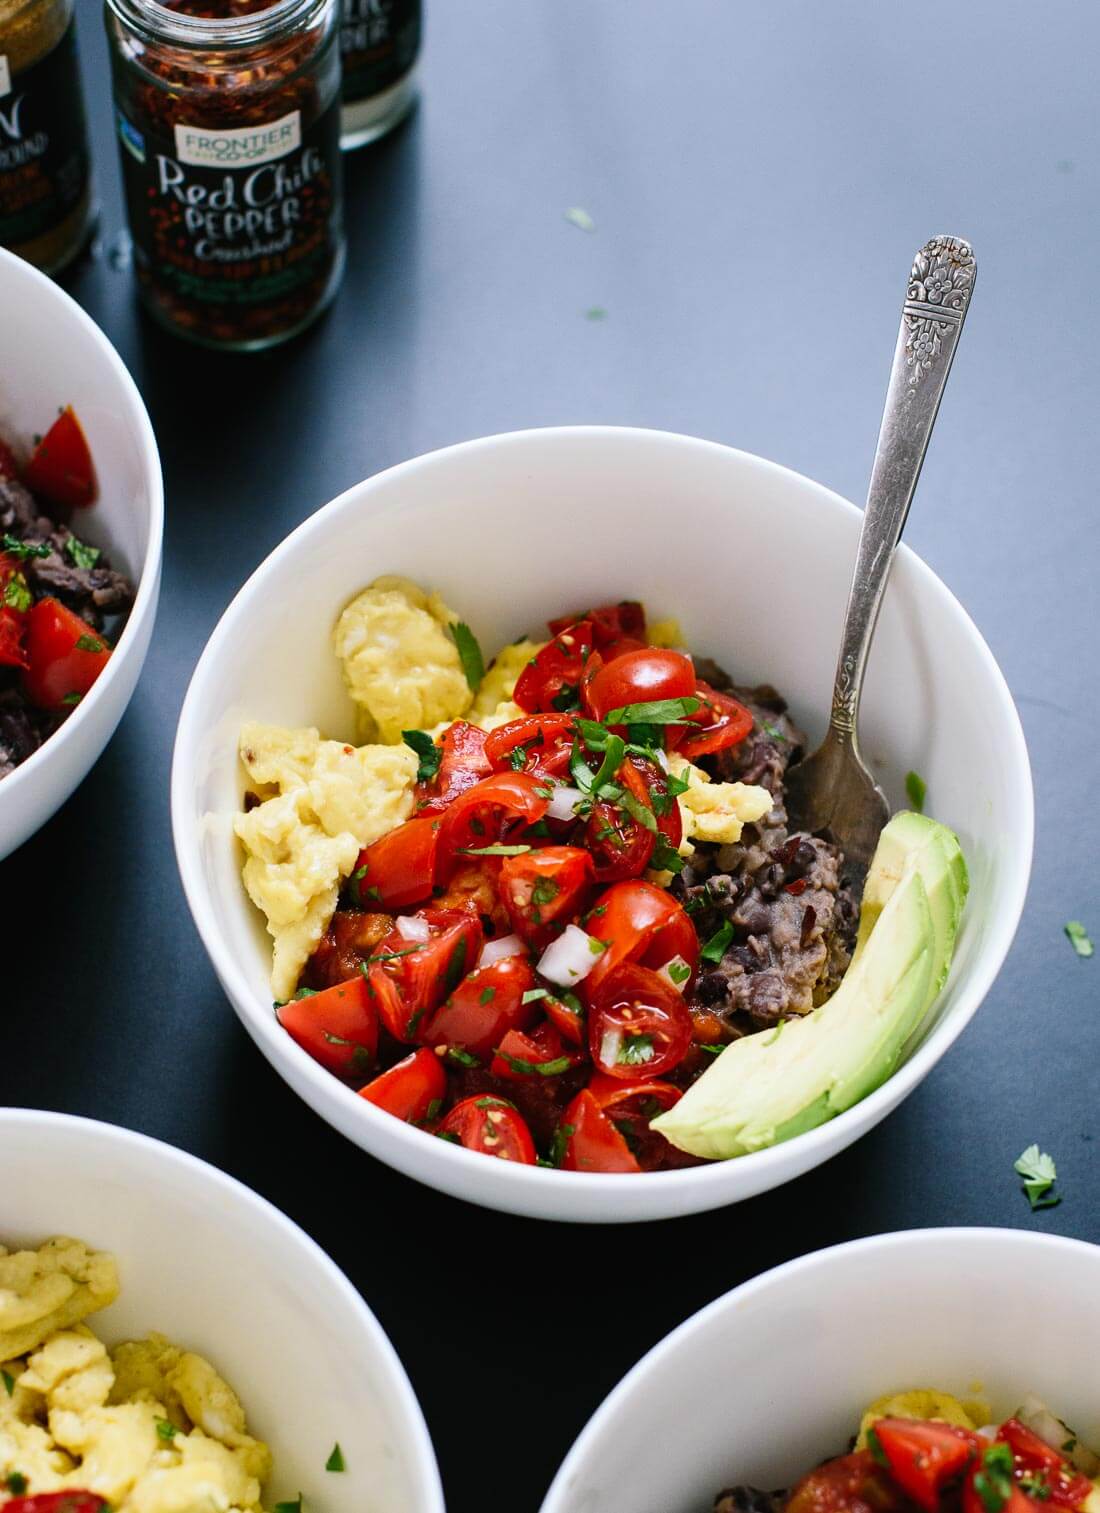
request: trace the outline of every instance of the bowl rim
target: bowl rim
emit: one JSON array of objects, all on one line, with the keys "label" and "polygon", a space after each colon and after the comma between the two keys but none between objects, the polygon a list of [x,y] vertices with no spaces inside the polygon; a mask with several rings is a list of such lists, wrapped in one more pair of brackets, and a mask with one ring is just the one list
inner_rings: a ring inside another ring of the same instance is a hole
[{"label": "bowl rim", "polygon": [[358,1317],[376,1349],[387,1380],[387,1388],[411,1434],[418,1468],[424,1475],[426,1500],[422,1513],[444,1513],[444,1500],[439,1466],[424,1414],[398,1352],[368,1302],[337,1264],[305,1230],[269,1200],[219,1168],[186,1151],[138,1131],[106,1121],[50,1110],[0,1107],[0,1145],[8,1128],[66,1130],[76,1141],[95,1138],[115,1146],[141,1149],[152,1159],[163,1163],[166,1177],[184,1171],[231,1199],[236,1206],[256,1211],[281,1232],[287,1243],[304,1252],[311,1268],[325,1274],[330,1285],[336,1289]]},{"label": "bowl rim", "polygon": [[844,1242],[800,1255],[752,1277],[713,1300],[662,1337],[623,1376],[583,1426],[557,1470],[540,1507],[540,1513],[567,1513],[567,1484],[622,1405],[649,1376],[658,1374],[667,1358],[698,1334],[707,1334],[716,1318],[741,1306],[774,1287],[780,1292],[791,1277],[833,1264],[842,1265],[846,1258],[945,1243],[960,1247],[989,1248],[1001,1254],[1007,1244],[1049,1255],[1056,1251],[1089,1252],[1100,1270],[1100,1245],[1061,1234],[1002,1226],[939,1226],[875,1234]]},{"label": "bowl rim", "polygon": [[148,507],[148,542],[137,580],[135,600],[108,664],[91,689],[55,732],[0,782],[0,802],[18,802],[15,796],[65,743],[76,742],[90,714],[105,699],[111,684],[123,675],[119,670],[145,624],[156,613],[163,546],[164,512],[164,487],[161,463],[151,419],[133,377],[108,336],[68,292],[35,267],[4,249],[0,249],[0,278],[24,279],[68,310],[69,317],[92,337],[116,377],[136,425]]},{"label": "bowl rim", "polygon": [[[681,433],[612,425],[565,425],[499,433],[435,449],[392,466],[354,484],[306,518],[259,563],[227,606],[201,653],[182,704],[173,751],[170,809],[177,864],[193,920],[225,992],[258,1046],[287,1081],[281,1062],[288,1055],[323,1105],[335,1104],[376,1131],[388,1147],[409,1151],[408,1162],[417,1167],[425,1133],[392,1118],[331,1076],[280,1030],[267,1000],[260,1002],[223,938],[217,916],[204,885],[198,828],[189,812],[193,764],[204,729],[198,713],[206,685],[223,656],[230,654],[234,635],[270,572],[343,515],[358,510],[387,482],[435,466],[450,456],[471,456],[500,447],[601,438],[613,442],[671,445],[734,457],[740,466],[813,490],[827,506],[858,519],[863,513],[842,496],[793,469],[730,446]],[[1022,726],[1005,678],[982,635],[957,598],[913,550],[902,544],[898,553],[922,582],[939,610],[960,620],[987,672],[989,687],[1014,738],[1018,786],[1017,827],[1005,889],[1007,902],[992,923],[957,1004],[886,1082],[850,1109],[790,1141],[728,1161],[645,1175],[646,1193],[688,1196],[691,1192],[715,1195],[734,1169],[758,1176],[752,1193],[783,1182],[768,1182],[769,1171],[786,1165],[792,1147],[813,1153],[839,1140],[841,1149],[875,1124],[910,1093],[960,1036],[995,981],[1016,933],[1029,885],[1034,835],[1034,786]],[[507,1196],[541,1190],[548,1206],[568,1202],[567,1193],[598,1192],[611,1208],[619,1195],[637,1190],[635,1175],[566,1172],[495,1162],[484,1180],[502,1200],[490,1205],[510,1208]],[[448,1142],[434,1141],[443,1191],[452,1191],[446,1173],[474,1175],[474,1169],[454,1162],[488,1164],[478,1155]],[[370,507],[399,514],[408,504],[393,499]],[[722,1206],[720,1196],[683,1210]],[[828,1158],[828,1148],[808,1161],[807,1170]],[[667,1216],[679,1213],[669,1202]]]}]

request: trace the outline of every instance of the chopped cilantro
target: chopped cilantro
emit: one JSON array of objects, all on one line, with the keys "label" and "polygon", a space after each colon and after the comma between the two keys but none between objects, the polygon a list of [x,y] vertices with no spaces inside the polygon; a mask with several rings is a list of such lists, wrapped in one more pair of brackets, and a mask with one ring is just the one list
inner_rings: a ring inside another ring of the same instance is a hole
[{"label": "chopped cilantro", "polygon": [[525,1005],[551,996],[548,990],[542,987],[537,987],[523,992],[521,1003]]},{"label": "chopped cilantro", "polygon": [[448,998],[465,973],[468,948],[467,936],[463,935],[459,939],[454,948],[447,966],[443,982],[443,997]]},{"label": "chopped cilantro", "polygon": [[485,675],[485,665],[482,653],[476,638],[466,623],[456,621],[451,624],[450,628],[468,685],[472,692],[476,692]]},{"label": "chopped cilantro", "polygon": [[361,965],[371,964],[401,958],[417,952],[422,948],[420,943],[397,951],[378,953],[368,957],[366,963]]},{"label": "chopped cilantro", "polygon": [[90,634],[82,634],[75,643],[75,649],[86,652],[99,653],[106,649],[104,643],[95,636]]},{"label": "chopped cilantro", "polygon": [[1036,1471],[1027,1473],[1021,1476],[1019,1480],[1020,1489],[1026,1494],[1037,1501],[1048,1501],[1051,1496],[1051,1489],[1046,1471],[1041,1469]]},{"label": "chopped cilantro", "polygon": [[486,986],[479,995],[479,1002],[482,1006],[488,1003],[495,997],[496,989],[492,986]]},{"label": "chopped cilantro", "polygon": [[1009,1445],[996,1443],[986,1450],[982,1456],[980,1469],[974,1474],[973,1485],[982,1503],[985,1513],[1000,1513],[1013,1494],[1015,1484],[1013,1478],[1013,1456]]},{"label": "chopped cilantro", "polygon": [[606,784],[613,780],[623,760],[626,745],[618,735],[609,734],[606,743],[601,764],[591,782],[591,788],[597,792]]},{"label": "chopped cilantro", "polygon": [[28,1484],[26,1476],[18,1470],[12,1470],[5,1479],[8,1489],[14,1496],[20,1497],[26,1492]]},{"label": "chopped cilantro", "polygon": [[608,947],[610,943],[590,935],[588,943],[590,952],[594,955],[601,955]]},{"label": "chopped cilantro", "polygon": [[914,771],[908,771],[905,780],[905,790],[912,809],[918,813],[923,814],[927,788],[925,781]]},{"label": "chopped cilantro", "polygon": [[585,1017],[585,1009],[577,995],[569,989],[560,994],[560,1002],[582,1021]]},{"label": "chopped cilantro", "polygon": [[585,312],[586,318],[590,321],[601,321],[607,318],[607,312],[605,308],[598,306],[591,306]]},{"label": "chopped cilantro", "polygon": [[457,1065],[467,1068],[478,1068],[482,1064],[478,1057],[467,1051],[463,1046],[448,1046],[446,1050],[446,1058]]},{"label": "chopped cilantro", "polygon": [[656,819],[652,810],[645,803],[623,788],[619,801],[622,806],[638,824],[655,835],[658,829]]},{"label": "chopped cilantro", "polygon": [[296,1500],[292,1501],[285,1501],[275,1504],[273,1513],[303,1513],[303,1497],[300,1491]]},{"label": "chopped cilantro", "polygon": [[723,922],[719,928],[707,941],[703,946],[700,953],[701,959],[713,964],[720,963],[726,950],[733,938],[734,928],[729,920]]},{"label": "chopped cilantro", "polygon": [[157,1417],[154,1419],[157,1437],[162,1441],[171,1442],[178,1432],[178,1428],[167,1419],[162,1417]]},{"label": "chopped cilantro", "polygon": [[436,1132],[437,1138],[458,1145],[462,1144],[459,1137],[456,1133],[450,1131],[440,1130]]},{"label": "chopped cilantro", "polygon": [[75,706],[81,702],[83,696],[80,692],[72,691],[64,695],[61,702],[67,706]]},{"label": "chopped cilantro", "polygon": [[593,233],[596,228],[595,222],[586,210],[581,207],[574,206],[566,209],[563,217],[570,223],[579,229],[587,233]]},{"label": "chopped cilantro", "polygon": [[70,535],[65,544],[66,549],[71,559],[78,568],[89,570],[96,566],[101,554],[100,549],[89,545]]},{"label": "chopped cilantro", "polygon": [[636,746],[650,753],[663,747],[663,730],[658,724],[632,722],[628,727],[628,739],[631,745]]},{"label": "chopped cilantro", "polygon": [[5,532],[0,540],[0,546],[4,552],[22,561],[32,558],[41,558],[48,557],[51,553],[51,546],[44,542],[25,542]]},{"label": "chopped cilantro", "polygon": [[605,716],[604,723],[609,726],[642,722],[664,725],[684,723],[702,707],[702,702],[697,696],[685,696],[680,698],[640,702],[627,705],[611,711]]},{"label": "chopped cilantro", "polygon": [[9,1397],[13,1396],[15,1385],[15,1379],[7,1370],[0,1370],[0,1379],[2,1379],[6,1392]]},{"label": "chopped cilantro", "polygon": [[325,1471],[336,1473],[344,1472],[346,1468],[343,1454],[339,1442],[335,1443],[332,1451],[325,1465]]},{"label": "chopped cilantro", "polygon": [[407,730],[402,732],[403,743],[415,752],[418,758],[416,781],[420,783],[429,782],[438,774],[443,755],[441,747],[437,746],[428,733],[421,730]]},{"label": "chopped cilantro", "polygon": [[366,875],[368,871],[368,864],[362,864],[351,874],[350,881],[358,885]]},{"label": "chopped cilantro", "polygon": [[491,1095],[487,1095],[477,1099],[474,1106],[479,1110],[483,1110],[495,1108],[516,1109],[516,1105],[509,1100]]},{"label": "chopped cilantro", "polygon": [[882,1447],[880,1439],[876,1429],[870,1428],[867,1435],[867,1445],[872,1457],[876,1463],[889,1469],[889,1462]]},{"label": "chopped cilantro", "polygon": [[559,1169],[562,1165],[569,1140],[575,1132],[575,1126],[568,1123],[558,1125],[552,1138],[549,1149],[549,1165]]},{"label": "chopped cilantro", "polygon": [[725,1048],[724,1043],[698,1043],[697,1049],[708,1054],[716,1056],[722,1052]]},{"label": "chopped cilantro", "polygon": [[627,1036],[623,1041],[616,1059],[618,1063],[626,1065],[644,1065],[654,1058],[654,1053],[653,1035],[644,1034],[640,1035]]},{"label": "chopped cilantro", "polygon": [[1094,955],[1094,944],[1080,921],[1073,920],[1065,923],[1064,930],[1076,953],[1079,957],[1088,958]]},{"label": "chopped cilantro", "polygon": [[691,976],[691,968],[685,961],[673,960],[667,965],[667,975],[676,986],[686,981]]},{"label": "chopped cilantro", "polygon": [[425,1123],[433,1122],[439,1115],[442,1110],[443,1100],[439,1098],[431,1099],[425,1112]]},{"label": "chopped cilantro", "polygon": [[1041,1152],[1037,1144],[1031,1144],[1014,1163],[1014,1170],[1024,1179],[1023,1188],[1032,1210],[1054,1206],[1061,1201],[1061,1195],[1051,1191],[1057,1178],[1055,1161],[1046,1152]]},{"label": "chopped cilantro", "polygon": [[32,597],[24,575],[18,571],[12,572],[4,586],[0,598],[4,606],[15,610],[21,613],[30,609],[32,602]]},{"label": "chopped cilantro", "polygon": [[492,844],[487,846],[472,848],[473,847],[456,848],[457,854],[472,856],[517,856],[530,852],[533,848],[528,844],[516,844],[512,845],[498,844]]},{"label": "chopped cilantro", "polygon": [[787,743],[789,738],[774,724],[765,720],[760,721],[760,729],[767,735],[776,740]]},{"label": "chopped cilantro", "polygon": [[557,1076],[568,1070],[571,1064],[569,1056],[565,1055],[545,1061],[537,1062],[511,1056],[498,1048],[494,1054],[505,1062],[512,1071],[520,1075],[539,1075],[544,1077]]},{"label": "chopped cilantro", "polygon": [[552,879],[539,877],[533,886],[531,896],[531,901],[535,906],[540,907],[553,901],[558,895],[560,891],[560,885]]},{"label": "chopped cilantro", "polygon": [[671,845],[663,834],[658,833],[649,865],[653,870],[677,873],[681,871],[685,864],[685,859],[676,848]]},{"label": "chopped cilantro", "polygon": [[675,775],[669,774],[667,778],[667,792],[672,797],[676,797],[686,792],[690,785],[688,781]]}]

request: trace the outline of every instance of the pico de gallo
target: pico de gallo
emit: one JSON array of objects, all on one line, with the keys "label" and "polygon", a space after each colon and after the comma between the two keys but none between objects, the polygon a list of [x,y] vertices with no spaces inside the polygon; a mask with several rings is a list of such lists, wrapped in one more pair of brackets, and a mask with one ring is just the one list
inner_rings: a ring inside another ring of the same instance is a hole
[{"label": "pico de gallo", "polygon": [[87,694],[111,657],[111,636],[134,601],[132,584],[109,566],[100,549],[88,544],[69,527],[73,512],[90,506],[96,499],[97,485],[90,451],[81,424],[71,408],[63,409],[23,463],[10,443],[0,440],[0,777],[6,776],[45,741]]},{"label": "pico de gallo", "polygon": [[[650,1121],[673,1105],[730,1039],[760,1025],[728,985],[770,967],[792,979],[810,953],[821,976],[830,952],[822,942],[831,900],[810,875],[818,853],[785,834],[779,777],[801,742],[773,690],[734,691],[721,671],[682,651],[649,643],[643,606],[629,601],[550,621],[550,638],[522,668],[511,697],[520,714],[488,730],[458,718],[437,735],[404,733],[420,762],[413,815],[362,851],[333,919],[301,977],[297,997],[275,1006],[279,1021],[302,1048],[369,1102],[443,1140],[499,1159],[593,1173],[637,1173],[697,1163],[650,1128]],[[685,843],[683,796],[694,781],[739,794],[759,779],[744,848]],[[769,934],[774,917],[778,945],[754,947],[750,928]],[[759,999],[765,1014],[788,1002],[782,993]]]},{"label": "pico de gallo", "polygon": [[728,1489],[716,1498],[715,1513],[1037,1513],[1041,1509],[1100,1511],[1100,1492],[1094,1479],[1100,1463],[1071,1430],[1039,1404],[1035,1410],[977,1430],[938,1419],[880,1417],[866,1424],[854,1451],[823,1462],[799,1481],[790,1492],[769,1493],[745,1486]]}]

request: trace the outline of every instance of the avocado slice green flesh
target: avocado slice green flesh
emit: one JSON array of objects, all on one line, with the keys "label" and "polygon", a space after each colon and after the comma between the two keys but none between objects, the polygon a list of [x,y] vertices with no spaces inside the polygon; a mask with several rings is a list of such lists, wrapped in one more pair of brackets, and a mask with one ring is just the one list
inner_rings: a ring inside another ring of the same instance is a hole
[{"label": "avocado slice green flesh", "polygon": [[947,974],[967,886],[966,870],[957,839],[948,829],[920,815],[896,815],[884,830],[867,881],[858,950],[840,986],[829,1001],[805,1017],[733,1042],[676,1105],[652,1123],[674,1146],[705,1158],[722,1159],[758,1150],[805,1132],[854,1104],[887,1079],[896,1066],[907,1041],[922,1022]]}]

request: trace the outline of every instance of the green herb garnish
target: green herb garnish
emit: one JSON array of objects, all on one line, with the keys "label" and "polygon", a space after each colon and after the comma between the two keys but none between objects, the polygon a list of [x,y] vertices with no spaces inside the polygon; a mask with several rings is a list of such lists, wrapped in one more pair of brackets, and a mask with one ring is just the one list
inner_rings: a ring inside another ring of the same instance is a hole
[{"label": "green herb garnish", "polygon": [[66,549],[71,559],[78,568],[89,570],[95,566],[101,555],[100,549],[87,544],[70,535],[65,544]]},{"label": "green herb garnish", "polygon": [[905,790],[912,809],[918,813],[923,815],[927,788],[925,781],[914,771],[908,771],[905,780]]},{"label": "green herb garnish", "polygon": [[586,319],[590,321],[601,321],[607,318],[607,312],[605,308],[597,306],[593,306],[588,308],[585,312]]},{"label": "green herb garnish", "polygon": [[82,634],[75,643],[75,649],[86,652],[99,653],[106,649],[104,643],[92,634]]},{"label": "green herb garnish", "polygon": [[570,1058],[565,1055],[542,1062],[536,1062],[512,1056],[498,1048],[494,1054],[505,1062],[512,1071],[520,1075],[539,1075],[545,1077],[556,1076],[568,1070],[571,1064]]},{"label": "green herb garnish", "polygon": [[495,997],[496,989],[492,986],[487,986],[481,992],[479,996],[479,1002],[482,1006],[488,1003]]},{"label": "green herb garnish", "polygon": [[14,1470],[6,1477],[6,1484],[11,1493],[17,1497],[21,1496],[26,1492],[28,1484],[26,1476],[18,1470]]},{"label": "green herb garnish", "polygon": [[676,985],[683,983],[691,976],[691,968],[686,962],[674,960],[667,964],[667,974],[672,982]]},{"label": "green herb garnish", "polygon": [[0,549],[19,560],[23,561],[33,558],[44,558],[50,556],[52,548],[45,542],[27,542],[23,541],[5,532],[0,541]]},{"label": "green herb garnish", "polygon": [[701,959],[713,964],[720,963],[726,950],[734,937],[734,926],[727,919],[707,941],[703,946],[700,953]]},{"label": "green herb garnish", "polygon": [[402,732],[403,743],[415,752],[418,758],[416,781],[420,783],[429,782],[438,774],[443,754],[441,747],[437,746],[428,733],[421,730],[407,730]]},{"label": "green herb garnish", "polygon": [[777,726],[770,722],[763,720],[760,723],[760,729],[766,734],[776,740],[788,743],[788,738]]},{"label": "green herb garnish", "polygon": [[478,1057],[467,1051],[463,1046],[448,1046],[446,1050],[446,1058],[457,1065],[467,1068],[478,1068],[482,1064]]},{"label": "green herb garnish", "polygon": [[383,952],[375,954],[367,958],[365,963],[361,963],[362,966],[400,958],[413,954],[421,950],[423,942],[397,951]]},{"label": "green herb garnish", "polygon": [[1094,944],[1080,921],[1073,920],[1065,923],[1064,930],[1076,953],[1079,957],[1088,958],[1094,955]]},{"label": "green herb garnish", "polygon": [[74,706],[80,703],[83,697],[81,693],[76,691],[72,691],[64,695],[61,702],[67,706]]},{"label": "green herb garnish", "polygon": [[724,1043],[697,1043],[697,1049],[708,1054],[716,1056],[722,1052],[725,1048]]},{"label": "green herb garnish", "polygon": [[443,982],[443,997],[448,998],[465,973],[468,950],[467,936],[462,935],[456,944],[447,966]]},{"label": "green herb garnish", "polygon": [[179,1431],[176,1426],[167,1419],[162,1417],[156,1417],[154,1420],[158,1439],[165,1442],[171,1442]]},{"label": "green herb garnish", "polygon": [[33,600],[24,575],[20,572],[12,572],[5,584],[0,599],[4,606],[21,613],[30,609]]},{"label": "green herb garnish", "polygon": [[346,1468],[343,1454],[339,1442],[335,1443],[332,1451],[325,1465],[326,1472],[339,1473],[344,1472]]},{"label": "green herb garnish", "polygon": [[1032,1211],[1057,1205],[1061,1200],[1061,1195],[1051,1191],[1057,1178],[1056,1163],[1047,1153],[1041,1152],[1037,1144],[1031,1144],[1014,1163],[1014,1170],[1024,1179],[1023,1187]]},{"label": "green herb garnish", "polygon": [[560,885],[552,879],[539,877],[532,887],[531,900],[536,907],[540,907],[553,901],[558,895],[560,891]]},{"label": "green herb garnish", "polygon": [[15,1387],[15,1379],[10,1373],[5,1370],[0,1370],[0,1379],[2,1379],[4,1387],[9,1398],[13,1395]]},{"label": "green herb garnish", "polygon": [[605,717],[603,723],[609,726],[641,722],[663,725],[684,723],[702,707],[702,701],[695,696],[685,696],[680,698],[633,703],[611,711]]},{"label": "green herb garnish", "polygon": [[616,1058],[618,1063],[626,1065],[644,1065],[654,1058],[654,1036],[646,1034],[626,1036]]},{"label": "green herb garnish", "polygon": [[875,1462],[884,1467],[889,1468],[889,1462],[882,1447],[880,1439],[876,1429],[870,1428],[867,1434],[867,1444],[871,1455]]},{"label": "green herb garnish", "polygon": [[538,987],[525,991],[522,996],[521,1003],[525,1005],[551,996],[548,990],[542,987]]},{"label": "green herb garnish", "polygon": [[1014,1489],[1013,1472],[1014,1461],[1011,1449],[1007,1444],[996,1443],[983,1453],[981,1467],[974,1475],[973,1485],[980,1498],[986,1513],[1000,1513],[1012,1495]]},{"label": "green herb garnish", "polygon": [[677,873],[681,872],[685,864],[685,859],[676,848],[672,846],[663,834],[658,833],[649,865],[653,870]]},{"label": "green herb garnish", "polygon": [[569,1140],[575,1132],[575,1125],[565,1123],[558,1126],[552,1138],[549,1148],[549,1160],[548,1165],[555,1168],[561,1168]]},{"label": "green herb garnish", "polygon": [[457,854],[471,856],[517,856],[530,852],[533,848],[528,844],[517,844],[513,845],[497,844],[493,844],[481,847],[472,847],[456,848]]},{"label": "green herb garnish", "polygon": [[303,1513],[303,1495],[299,1492],[297,1499],[293,1501],[285,1501],[275,1504],[273,1513]]},{"label": "green herb garnish", "polygon": [[485,675],[485,664],[479,644],[471,629],[465,623],[456,621],[451,623],[450,628],[468,685],[472,692],[476,692]]}]

